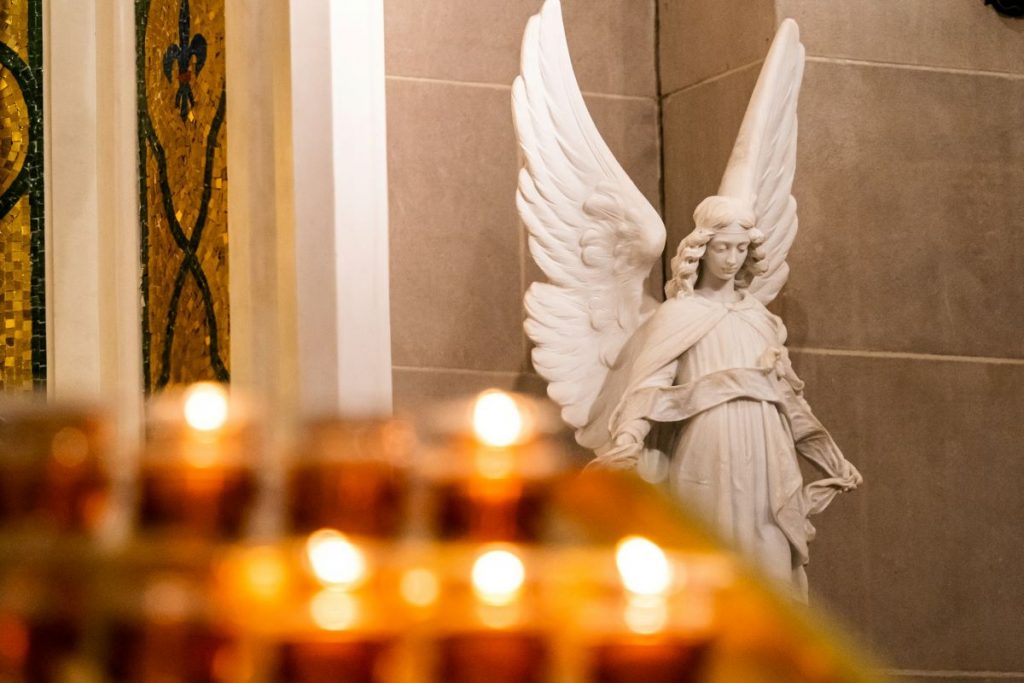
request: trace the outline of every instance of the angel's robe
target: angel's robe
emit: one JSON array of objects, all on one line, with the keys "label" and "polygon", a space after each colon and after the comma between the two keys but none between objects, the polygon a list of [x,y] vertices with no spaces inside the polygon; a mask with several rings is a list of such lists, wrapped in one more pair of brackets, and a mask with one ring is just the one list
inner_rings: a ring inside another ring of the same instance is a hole
[{"label": "angel's robe", "polygon": [[[736,303],[719,303],[691,294],[664,303],[642,327],[623,355],[623,365],[612,372],[605,389],[620,396],[607,418],[608,429],[590,433],[608,437],[598,449],[598,462],[633,465],[640,456],[645,437],[649,446],[663,445],[672,454],[669,483],[674,493],[712,525],[769,578],[790,587],[798,598],[806,599],[807,545],[815,533],[807,517],[824,509],[839,491],[856,487],[861,476],[845,458],[799,394],[803,385],[793,372],[784,345],[786,333],[781,321],[752,296],[745,295]],[[826,477],[804,485],[797,460],[798,452],[823,470]]]}]

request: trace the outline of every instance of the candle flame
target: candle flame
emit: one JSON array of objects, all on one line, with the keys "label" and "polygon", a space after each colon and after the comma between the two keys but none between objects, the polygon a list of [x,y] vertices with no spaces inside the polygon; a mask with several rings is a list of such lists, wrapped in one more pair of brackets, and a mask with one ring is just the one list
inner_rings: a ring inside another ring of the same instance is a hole
[{"label": "candle flame", "polygon": [[355,587],[366,579],[367,567],[364,553],[341,533],[331,529],[322,529],[312,534],[306,542],[307,557],[314,576],[323,584],[343,588]]},{"label": "candle flame", "polygon": [[479,556],[472,567],[472,583],[474,592],[479,599],[487,604],[498,605],[508,604],[514,601],[523,587],[525,580],[525,568],[521,559],[514,553],[508,550],[490,550]]},{"label": "candle flame", "polygon": [[497,390],[487,390],[479,395],[474,405],[473,416],[474,431],[478,439],[486,445],[494,447],[505,447],[516,443],[523,436],[524,428],[523,416],[515,400],[507,393]]},{"label": "candle flame", "polygon": [[627,591],[639,595],[653,596],[664,594],[671,586],[673,579],[672,568],[665,553],[658,545],[647,539],[639,536],[629,536],[620,541],[616,550],[616,563],[622,581]]},{"label": "candle flame", "polygon": [[193,429],[203,432],[211,432],[221,429],[228,421],[228,398],[226,389],[220,384],[209,382],[203,382],[191,385],[185,392],[183,410],[186,423]]}]

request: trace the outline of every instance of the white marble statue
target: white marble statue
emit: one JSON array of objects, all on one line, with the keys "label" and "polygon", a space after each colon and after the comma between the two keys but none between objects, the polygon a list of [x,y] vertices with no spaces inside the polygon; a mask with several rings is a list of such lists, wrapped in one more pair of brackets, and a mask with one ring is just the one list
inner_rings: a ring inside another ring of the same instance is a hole
[{"label": "white marble statue", "polygon": [[[673,258],[663,304],[646,293],[645,280],[662,254],[666,230],[657,212],[632,183],[601,138],[587,110],[572,69],[558,0],[548,0],[527,25],[522,48],[521,73],[513,85],[514,122],[526,165],[520,172],[517,205],[529,233],[529,250],[549,282],[532,284],[526,296],[526,331],[534,343],[533,362],[581,445],[594,450],[598,466],[666,470],[671,491],[705,518],[767,575],[806,600],[807,545],[815,532],[807,517],[823,510],[838,492],[854,488],[862,479],[809,409],[785,348],[786,331],[781,319],[765,309],[788,279],[786,257],[797,231],[796,203],[792,196],[797,130],[796,107],[805,59],[796,24],[788,19],[781,24],[758,79],[718,193],[700,203],[694,214],[696,228],[680,242]],[[817,466],[825,476],[805,485],[798,464],[798,454]]]}]

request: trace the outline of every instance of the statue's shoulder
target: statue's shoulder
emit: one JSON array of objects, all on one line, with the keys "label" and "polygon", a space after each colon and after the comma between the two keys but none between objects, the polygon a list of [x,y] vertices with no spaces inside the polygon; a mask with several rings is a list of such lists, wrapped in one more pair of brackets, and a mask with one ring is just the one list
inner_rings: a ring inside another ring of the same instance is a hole
[{"label": "statue's shoulder", "polygon": [[678,296],[668,299],[661,304],[653,315],[652,319],[660,318],[664,319],[675,318],[692,319],[701,317],[714,311],[716,305],[703,297],[692,294]]},{"label": "statue's shoulder", "polygon": [[637,332],[634,338],[634,347],[645,347],[669,340],[675,345],[692,337],[693,342],[724,316],[725,309],[702,297],[690,294],[674,297],[663,302]]}]

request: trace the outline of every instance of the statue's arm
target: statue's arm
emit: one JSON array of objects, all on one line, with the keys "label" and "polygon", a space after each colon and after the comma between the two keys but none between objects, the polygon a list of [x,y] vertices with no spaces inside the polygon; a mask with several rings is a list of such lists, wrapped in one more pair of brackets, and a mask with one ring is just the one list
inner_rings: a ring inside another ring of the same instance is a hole
[{"label": "statue's arm", "polygon": [[786,329],[780,318],[776,316],[775,321],[779,338],[779,350],[775,370],[784,387],[784,408],[790,427],[797,453],[820,469],[825,476],[806,485],[804,490],[808,509],[807,514],[816,514],[825,509],[837,493],[854,489],[862,480],[860,473],[844,456],[830,434],[813,413],[803,394],[804,383],[800,380],[793,369],[788,352],[784,346],[787,336]]},{"label": "statue's arm", "polygon": [[[598,449],[596,458],[590,465],[615,469],[634,468],[642,453],[645,441],[652,428],[652,423],[646,416],[640,415],[623,420],[612,426],[610,443],[604,448]],[[630,389],[628,394],[622,398],[619,415],[633,415],[635,411],[630,410],[629,402],[643,389],[672,386],[677,373],[679,360],[673,359]]]}]

